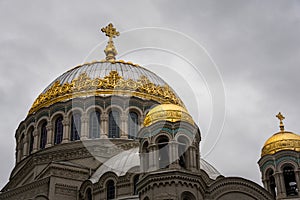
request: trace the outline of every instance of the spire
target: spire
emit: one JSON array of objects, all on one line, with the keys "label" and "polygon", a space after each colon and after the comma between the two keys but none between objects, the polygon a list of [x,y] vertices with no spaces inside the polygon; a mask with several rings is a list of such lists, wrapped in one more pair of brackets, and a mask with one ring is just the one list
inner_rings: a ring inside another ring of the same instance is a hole
[{"label": "spire", "polygon": [[279,125],[281,132],[284,132],[284,126],[283,121],[285,118],[281,113],[280,111],[276,116],[280,121],[280,127]]},{"label": "spire", "polygon": [[106,55],[106,60],[109,61],[114,61],[117,54],[117,50],[116,50],[112,39],[119,35],[120,34],[117,30],[116,32],[116,28],[114,28],[112,23],[111,23],[107,26],[102,28],[101,31],[106,34],[107,37],[109,37],[109,40],[107,45],[104,51]]}]

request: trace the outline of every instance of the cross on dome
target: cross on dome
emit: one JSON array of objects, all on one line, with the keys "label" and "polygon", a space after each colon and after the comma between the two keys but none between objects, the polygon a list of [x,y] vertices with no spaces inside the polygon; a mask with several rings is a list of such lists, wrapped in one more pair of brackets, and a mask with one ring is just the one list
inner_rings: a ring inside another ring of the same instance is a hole
[{"label": "cross on dome", "polygon": [[105,27],[101,28],[101,31],[106,34],[109,38],[108,44],[107,45],[104,51],[106,55],[106,60],[109,61],[115,61],[115,56],[117,55],[117,51],[114,45],[112,38],[116,38],[115,37],[120,35],[120,33],[114,28],[112,23],[111,23]]},{"label": "cross on dome", "polygon": [[276,116],[280,121],[280,126],[279,126],[281,131],[283,132],[284,130],[284,126],[283,121],[285,118],[281,113],[280,111]]},{"label": "cross on dome", "polygon": [[121,35],[120,34],[117,30],[116,32],[116,28],[114,28],[112,23],[111,23],[105,27],[104,27],[100,30],[107,35],[106,36],[114,38],[117,36]]}]

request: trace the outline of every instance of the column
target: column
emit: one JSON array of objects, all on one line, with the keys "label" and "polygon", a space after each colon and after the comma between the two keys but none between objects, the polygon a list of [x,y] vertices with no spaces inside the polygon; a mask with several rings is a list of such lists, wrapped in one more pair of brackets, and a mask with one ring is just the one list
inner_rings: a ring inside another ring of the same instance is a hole
[{"label": "column", "polygon": [[39,145],[38,136],[38,132],[37,127],[35,124],[33,134],[34,138],[33,151],[33,153],[37,151],[38,149],[38,143]]},{"label": "column", "polygon": [[126,132],[128,132],[128,116],[124,114],[123,113],[120,117],[121,124],[120,129],[120,134],[121,134],[120,138],[124,139],[128,139],[128,135],[126,134],[130,134]]},{"label": "column", "polygon": [[149,171],[153,171],[158,169],[158,152],[157,148],[158,149],[156,144],[153,144],[149,146]]},{"label": "column", "polygon": [[141,129],[144,125],[144,121],[145,115],[141,115],[139,121],[139,129]]},{"label": "column", "polygon": [[22,158],[25,158],[28,154],[29,149],[28,148],[28,141],[29,143],[28,135],[26,134],[25,133],[24,138],[23,142],[24,140],[23,147],[23,153]]},{"label": "column", "polygon": [[278,199],[286,197],[286,193],[283,174],[282,172],[278,172],[278,171],[274,173],[274,175],[277,191],[277,197]]},{"label": "column", "polygon": [[101,124],[101,129],[100,138],[108,138],[108,116],[107,112],[103,112],[102,114],[101,112],[101,118],[100,116]]},{"label": "column", "polygon": [[70,131],[70,123],[68,118],[66,117],[64,117],[64,119],[62,123],[63,123],[63,139],[62,143],[68,143],[70,139],[69,133]]},{"label": "column", "polygon": [[20,161],[22,157],[21,152],[22,152],[21,149],[20,144],[18,143],[16,148],[17,152],[17,155],[16,159],[17,157],[17,162],[19,162]]},{"label": "column", "polygon": [[193,171],[196,171],[197,169],[197,165],[196,161],[197,163],[196,148],[193,146],[189,146],[191,147],[187,150],[189,151],[188,154],[189,160],[188,158],[189,162],[189,169]]},{"label": "column", "polygon": [[52,146],[53,130],[52,124],[49,120],[46,127],[47,131],[47,142],[45,147],[47,148]]},{"label": "column", "polygon": [[81,135],[80,139],[83,140],[84,140],[88,139],[88,126],[89,118],[88,118],[86,113],[84,113],[81,118],[81,127],[82,127],[81,131]]},{"label": "column", "polygon": [[178,160],[179,160],[178,149],[178,145],[176,141],[175,140],[171,140],[168,145],[169,145],[169,156],[170,168],[177,169],[179,169],[180,168]]}]

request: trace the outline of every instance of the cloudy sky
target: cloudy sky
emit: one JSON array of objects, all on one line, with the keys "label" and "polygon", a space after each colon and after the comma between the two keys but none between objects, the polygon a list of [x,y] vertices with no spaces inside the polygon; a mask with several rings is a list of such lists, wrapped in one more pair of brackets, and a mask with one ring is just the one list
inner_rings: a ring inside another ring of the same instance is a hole
[{"label": "cloudy sky", "polygon": [[[298,105],[300,101],[299,85],[300,43],[300,1],[244,1],[240,0],[178,1],[101,1],[97,0],[83,1],[76,0],[70,1],[53,0],[48,2],[35,0],[23,1],[0,0],[0,19],[1,23],[0,40],[0,149],[0,187],[4,186],[14,165],[15,142],[14,137],[15,131],[20,121],[24,120],[34,100],[49,83],[65,71],[85,61],[103,58],[102,47],[96,46],[106,40],[98,30],[112,21],[121,33],[120,39],[116,41],[120,55],[124,54],[123,58],[145,66],[164,78],[182,97],[201,129],[203,137],[202,156],[226,176],[240,176],[254,181],[260,184],[260,175],[257,164],[262,146],[268,137],[279,130],[275,115],[280,111],[286,115],[285,128],[300,134],[300,109]],[[153,40],[152,35],[136,34],[133,30],[147,30],[147,27],[155,27],[162,30],[172,30],[170,34],[161,32],[161,39],[169,53],[145,50],[126,55],[126,48],[132,48],[131,44],[135,44],[134,48],[145,47],[144,42]],[[181,54],[193,55],[189,58],[198,70],[200,78],[192,77],[184,82],[185,76],[179,76],[180,70],[178,56],[170,56],[170,52],[174,50],[171,43],[186,49]],[[183,81],[182,86],[187,84],[197,105],[197,110],[187,94],[178,84],[179,80]],[[186,43],[175,42],[183,33],[188,39]],[[203,49],[186,48],[191,41]],[[214,148],[210,148],[212,144],[208,139],[217,140],[220,131],[220,137]],[[215,68],[214,74],[206,75],[205,68]],[[203,65],[202,61],[211,56],[211,64]],[[224,87],[224,91],[215,90],[216,86]],[[171,58],[169,62],[165,64],[165,57]],[[226,112],[224,128],[222,120]],[[176,69],[168,74],[170,67]],[[197,54],[201,59],[197,64]],[[125,39],[121,40],[123,34]],[[135,33],[137,37],[132,37]]]}]

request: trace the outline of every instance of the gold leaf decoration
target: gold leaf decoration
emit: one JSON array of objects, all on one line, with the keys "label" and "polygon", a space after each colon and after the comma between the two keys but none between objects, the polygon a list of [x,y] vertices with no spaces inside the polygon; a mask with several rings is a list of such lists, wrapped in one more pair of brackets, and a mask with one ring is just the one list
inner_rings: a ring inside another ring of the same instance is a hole
[{"label": "gold leaf decoration", "polygon": [[98,96],[102,94],[125,94],[139,97],[157,101],[161,103],[170,103],[177,104],[183,106],[182,102],[176,95],[171,88],[167,85],[160,86],[153,83],[145,76],[141,76],[137,81],[130,79],[125,80],[117,71],[113,70],[107,75],[103,78],[98,78],[92,79],[85,73],[80,74],[77,78],[71,81],[71,83],[67,83],[61,84],[58,80],[44,93],[40,94],[33,104],[29,112],[31,114],[39,110],[40,108],[47,107],[55,103],[64,101],[75,97],[86,96]]}]

